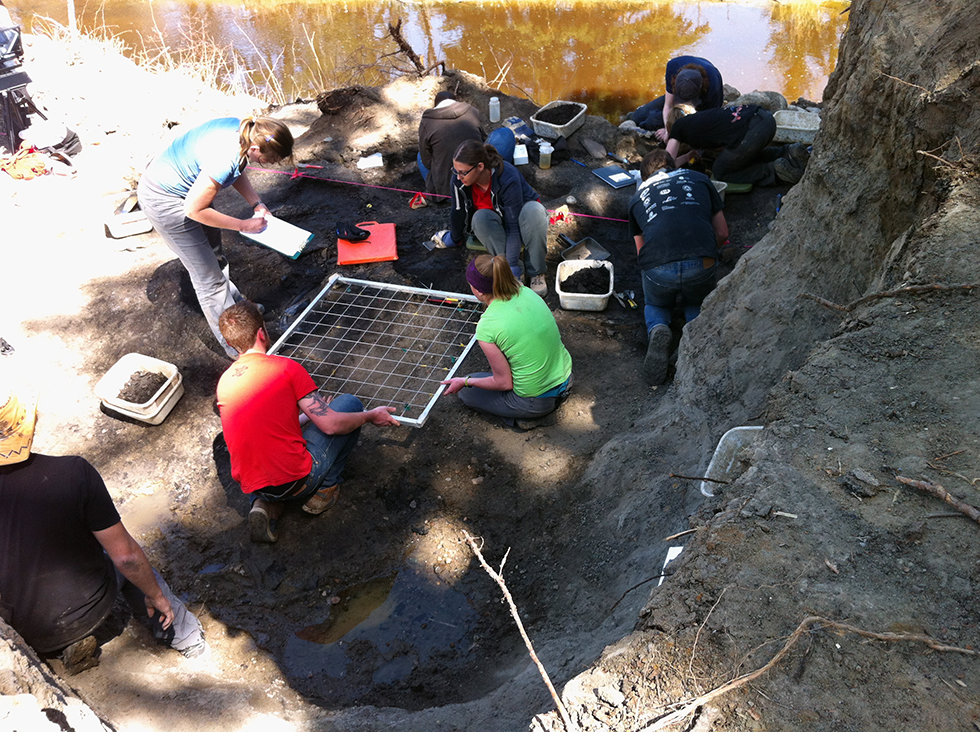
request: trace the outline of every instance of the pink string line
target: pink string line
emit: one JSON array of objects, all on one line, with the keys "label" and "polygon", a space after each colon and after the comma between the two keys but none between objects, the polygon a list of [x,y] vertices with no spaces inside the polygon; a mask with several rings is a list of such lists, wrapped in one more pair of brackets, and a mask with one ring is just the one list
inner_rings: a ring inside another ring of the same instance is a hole
[{"label": "pink string line", "polygon": [[[424,193],[420,191],[375,185],[343,180],[325,178],[305,174],[300,172],[298,167],[291,173],[284,171],[248,166],[248,170],[260,172],[287,175],[292,179],[305,178],[327,182],[399,192],[409,193],[417,195],[421,194],[426,197],[450,198],[446,195],[430,193]],[[626,223],[628,221],[624,219],[570,212],[561,212],[562,215]],[[324,166],[304,165],[305,168],[323,169]],[[556,210],[549,210],[548,214],[554,214]]]}]

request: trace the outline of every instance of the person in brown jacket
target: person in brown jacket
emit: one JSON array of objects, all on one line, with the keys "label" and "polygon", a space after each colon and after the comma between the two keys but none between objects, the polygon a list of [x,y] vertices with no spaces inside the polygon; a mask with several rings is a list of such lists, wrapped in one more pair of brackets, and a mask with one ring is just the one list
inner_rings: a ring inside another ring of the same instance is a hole
[{"label": "person in brown jacket", "polygon": [[419,150],[417,158],[419,169],[426,183],[424,191],[445,196],[450,195],[453,155],[461,143],[468,140],[485,141],[495,146],[505,161],[513,162],[513,153],[516,142],[512,131],[503,126],[488,136],[479,112],[468,103],[457,100],[451,91],[440,91],[435,98],[435,106],[423,112],[419,128]]}]

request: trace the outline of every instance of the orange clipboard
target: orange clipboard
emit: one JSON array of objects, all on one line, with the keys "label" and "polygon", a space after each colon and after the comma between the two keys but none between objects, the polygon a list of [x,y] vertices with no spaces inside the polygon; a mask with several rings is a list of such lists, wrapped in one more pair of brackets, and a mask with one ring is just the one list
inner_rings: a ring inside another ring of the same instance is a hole
[{"label": "orange clipboard", "polygon": [[370,231],[370,236],[366,239],[356,242],[338,238],[337,242],[338,254],[337,261],[338,265],[347,265],[398,260],[396,245],[395,224],[391,223],[382,224],[374,221],[357,223],[358,227]]}]

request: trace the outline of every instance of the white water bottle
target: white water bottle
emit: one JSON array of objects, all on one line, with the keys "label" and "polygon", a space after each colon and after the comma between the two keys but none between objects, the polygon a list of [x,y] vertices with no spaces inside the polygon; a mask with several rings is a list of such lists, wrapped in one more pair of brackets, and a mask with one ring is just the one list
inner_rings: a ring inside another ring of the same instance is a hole
[{"label": "white water bottle", "polygon": [[491,124],[500,122],[501,117],[500,106],[500,102],[498,97],[491,97],[489,101],[489,115]]}]

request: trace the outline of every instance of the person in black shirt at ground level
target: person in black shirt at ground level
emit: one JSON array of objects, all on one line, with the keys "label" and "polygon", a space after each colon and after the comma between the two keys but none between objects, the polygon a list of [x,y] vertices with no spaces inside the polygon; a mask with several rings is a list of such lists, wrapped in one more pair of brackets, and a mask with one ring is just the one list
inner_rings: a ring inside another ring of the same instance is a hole
[{"label": "person in black shirt at ground level", "polygon": [[96,640],[91,636],[109,615],[118,593],[123,595],[135,614],[148,621],[156,640],[193,659],[209,652],[199,620],[173,594],[163,579],[150,565],[141,547],[125,528],[99,473],[83,457],[54,457],[31,452],[36,416],[36,401],[0,391],[0,531],[0,614],[36,652],[49,657],[61,654],[69,674],[95,665]]},{"label": "person in black shirt at ground level", "polygon": [[[668,139],[666,148],[679,166],[683,166],[697,155],[697,151],[721,149],[712,166],[713,178],[724,182],[768,186],[784,183],[795,184],[800,180],[809,157],[807,146],[800,143],[770,146],[776,131],[776,124],[772,113],[756,105],[741,105],[697,112],[689,105],[676,105],[668,119]],[[695,150],[679,155],[682,142]]]},{"label": "person in black shirt at ground level", "polygon": [[729,237],[721,199],[713,183],[703,174],[693,170],[675,169],[674,159],[664,150],[654,150],[642,159],[641,172],[644,178],[630,202],[628,219],[630,235],[634,237],[641,271],[645,304],[644,313],[648,335],[648,347],[644,365],[646,379],[652,386],[664,383],[667,372],[673,310],[679,294],[687,323],[698,316],[702,302],[714,287],[717,247]]}]

